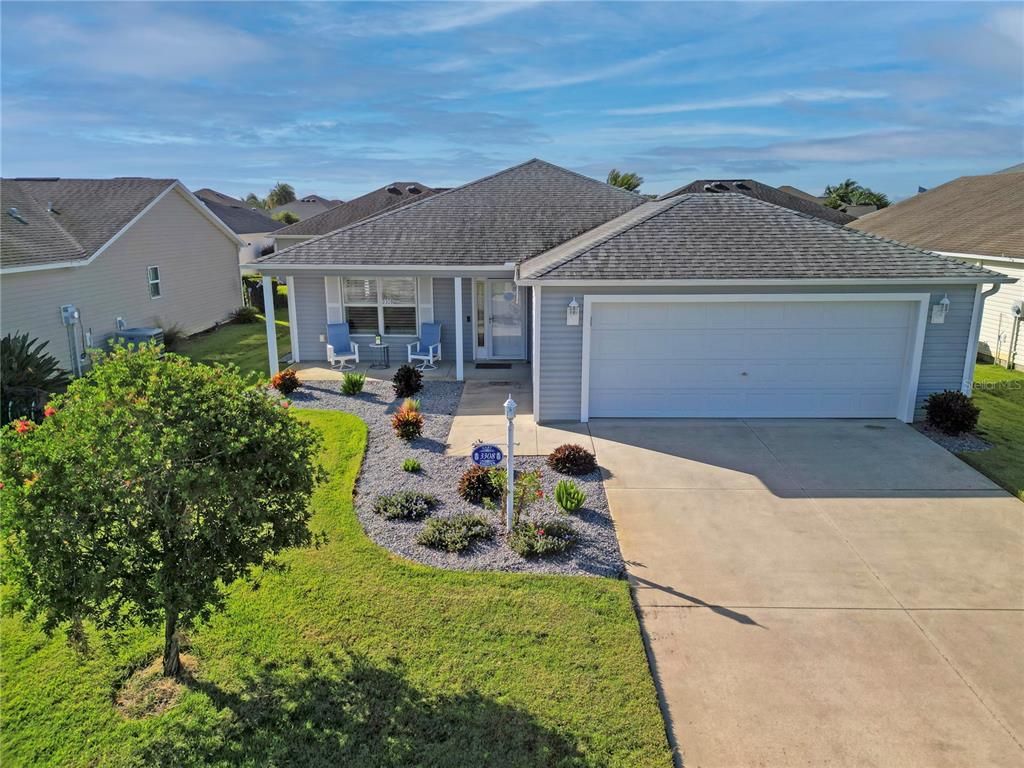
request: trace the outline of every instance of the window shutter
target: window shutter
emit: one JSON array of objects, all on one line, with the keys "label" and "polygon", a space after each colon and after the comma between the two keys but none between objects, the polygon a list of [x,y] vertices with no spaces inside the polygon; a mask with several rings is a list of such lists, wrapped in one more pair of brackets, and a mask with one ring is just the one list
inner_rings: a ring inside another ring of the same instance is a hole
[{"label": "window shutter", "polygon": [[340,278],[328,276],[324,278],[325,283],[327,318],[327,323],[340,323],[344,321],[344,317],[341,294],[341,287]]},{"label": "window shutter", "polygon": [[419,286],[418,296],[419,298],[419,319],[420,323],[433,323],[433,305],[432,278],[428,277],[418,278]]}]

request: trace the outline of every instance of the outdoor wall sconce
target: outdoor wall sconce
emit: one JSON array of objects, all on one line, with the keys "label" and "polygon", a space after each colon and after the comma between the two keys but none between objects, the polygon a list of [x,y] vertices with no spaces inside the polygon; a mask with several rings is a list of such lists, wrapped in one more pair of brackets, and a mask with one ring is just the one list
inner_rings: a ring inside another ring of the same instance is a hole
[{"label": "outdoor wall sconce", "polygon": [[944,323],[947,314],[951,303],[946,293],[942,299],[937,304],[933,305],[932,310],[931,322],[934,324],[940,324]]},{"label": "outdoor wall sconce", "polygon": [[580,305],[574,296],[567,307],[567,326],[578,326],[580,323]]}]

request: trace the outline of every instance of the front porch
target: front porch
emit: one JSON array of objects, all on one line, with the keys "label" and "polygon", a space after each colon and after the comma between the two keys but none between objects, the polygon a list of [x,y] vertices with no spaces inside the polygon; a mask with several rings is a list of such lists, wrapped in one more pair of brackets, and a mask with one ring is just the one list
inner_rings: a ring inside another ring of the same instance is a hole
[{"label": "front porch", "polygon": [[[528,362],[486,363],[482,361],[478,363],[468,362],[463,367],[463,380],[499,383],[529,383],[531,379],[531,366]],[[301,381],[340,381],[348,371],[341,371],[322,361],[297,362],[289,367],[296,372]],[[399,367],[406,364],[404,355],[401,360],[391,359],[391,365],[386,368],[372,368],[374,361],[363,360],[354,365],[354,371],[364,373],[368,378],[390,381]],[[424,380],[458,381],[455,361],[437,361],[437,369],[423,371]]]}]

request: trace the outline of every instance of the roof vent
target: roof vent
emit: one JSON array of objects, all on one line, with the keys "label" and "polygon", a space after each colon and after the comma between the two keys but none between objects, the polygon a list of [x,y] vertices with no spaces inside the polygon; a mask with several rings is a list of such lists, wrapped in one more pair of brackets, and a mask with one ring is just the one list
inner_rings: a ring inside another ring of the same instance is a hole
[{"label": "roof vent", "polygon": [[18,209],[12,206],[7,209],[7,213],[13,218],[23,224],[29,224],[19,213]]},{"label": "roof vent", "polygon": [[750,189],[750,188],[746,183],[742,181],[737,181],[734,186],[739,189]]},{"label": "roof vent", "polygon": [[703,186],[703,190],[710,193],[717,192],[716,188],[711,184],[706,184]]},{"label": "roof vent", "polygon": [[714,187],[721,191],[728,191],[728,186],[726,183],[719,181],[720,182],[715,182]]},{"label": "roof vent", "polygon": [[410,185],[406,187],[406,192],[413,195],[421,193],[421,189],[415,185]]},{"label": "roof vent", "polygon": [[386,189],[387,192],[393,194],[399,194],[402,192],[397,185],[389,185]]}]

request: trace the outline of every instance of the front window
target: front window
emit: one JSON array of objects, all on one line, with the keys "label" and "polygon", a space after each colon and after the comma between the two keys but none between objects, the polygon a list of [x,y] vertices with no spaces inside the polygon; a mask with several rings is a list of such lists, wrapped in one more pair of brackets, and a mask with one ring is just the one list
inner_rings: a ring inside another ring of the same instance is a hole
[{"label": "front window", "polygon": [[346,318],[352,334],[371,335],[398,335],[415,336],[417,331],[416,302],[416,278],[344,278],[343,289]]},{"label": "front window", "polygon": [[160,275],[158,266],[150,266],[148,269],[148,276],[149,294],[152,300],[161,297],[161,286]]}]

